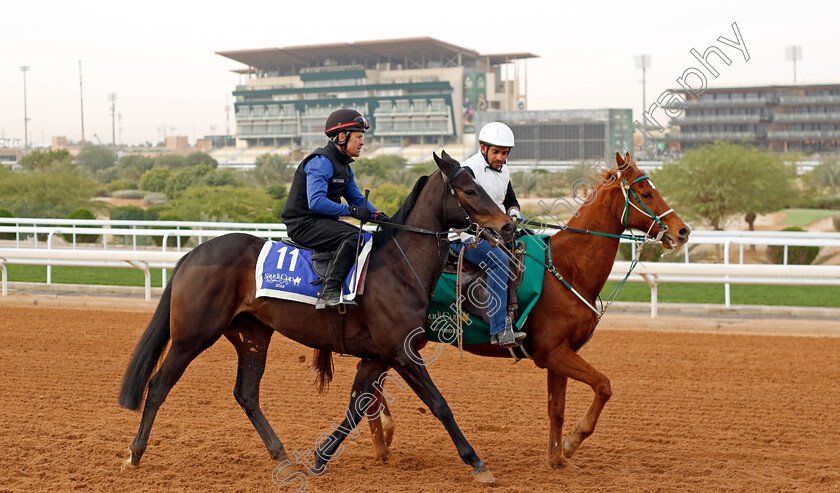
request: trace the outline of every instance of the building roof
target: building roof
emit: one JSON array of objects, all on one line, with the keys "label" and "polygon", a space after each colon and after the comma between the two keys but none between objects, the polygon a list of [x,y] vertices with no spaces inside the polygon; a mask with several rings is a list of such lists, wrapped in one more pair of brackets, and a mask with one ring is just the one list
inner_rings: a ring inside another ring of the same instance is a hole
[{"label": "building roof", "polygon": [[515,53],[487,54],[480,55],[489,59],[491,65],[496,65],[510,62],[510,61],[518,59],[537,58],[539,56],[528,52],[519,52]]},{"label": "building roof", "polygon": [[[705,87],[702,92],[727,92],[760,91],[764,91],[784,89],[785,90],[798,89],[802,89],[806,90],[811,89],[831,88],[832,89],[840,87],[840,83],[835,82],[831,83],[797,84],[779,84],[757,85],[734,86],[718,87]],[[683,88],[666,89],[668,92],[677,93],[685,93],[690,91]]]},{"label": "building roof", "polygon": [[[429,37],[418,37],[384,40],[326,44],[230,51],[220,51],[215,53],[260,70],[274,70],[299,67],[324,66],[327,61],[337,65],[346,65],[393,61],[399,62],[405,59],[423,57],[435,59],[442,58],[451,58],[459,55],[471,59],[482,57],[490,57],[490,64],[505,63],[515,59],[537,57],[529,53],[517,53],[494,55],[481,55],[476,51],[448,43]],[[246,69],[237,69],[236,72],[247,73]]]}]

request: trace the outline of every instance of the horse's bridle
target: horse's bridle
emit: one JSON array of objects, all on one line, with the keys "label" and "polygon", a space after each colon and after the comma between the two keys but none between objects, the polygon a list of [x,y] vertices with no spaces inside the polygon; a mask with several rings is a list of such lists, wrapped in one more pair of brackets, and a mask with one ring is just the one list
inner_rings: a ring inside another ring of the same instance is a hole
[{"label": "horse's bridle", "polygon": [[[620,217],[621,224],[629,229],[628,223],[629,207],[631,206],[640,212],[646,215],[653,220],[650,226],[645,233],[645,242],[659,242],[668,230],[668,228],[660,219],[675,211],[671,208],[659,215],[652,213],[632,189],[632,186],[638,182],[647,179],[651,186],[656,189],[648,175],[643,175],[628,183],[627,179],[621,176],[620,168],[617,173],[617,177],[621,182],[620,188],[625,198],[625,202],[624,209]],[[656,223],[661,227],[656,237],[651,237],[650,232]],[[634,199],[641,207],[630,201],[631,194]]]}]

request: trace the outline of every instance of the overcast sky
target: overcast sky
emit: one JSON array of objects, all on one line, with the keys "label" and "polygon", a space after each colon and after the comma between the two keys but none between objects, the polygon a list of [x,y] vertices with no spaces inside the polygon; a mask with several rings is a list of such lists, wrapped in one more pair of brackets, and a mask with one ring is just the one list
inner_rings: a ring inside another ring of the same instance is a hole
[{"label": "overcast sky", "polygon": [[[88,140],[111,142],[110,93],[116,93],[124,143],[159,142],[163,133],[188,135],[192,144],[197,136],[225,131],[225,105],[240,76],[229,71],[242,65],[214,53],[219,51],[427,36],[485,53],[532,52],[541,57],[527,62],[529,109],[632,108],[637,119],[641,108],[641,71],[634,66],[634,54],[652,55],[647,77],[648,105],[688,69],[703,67],[689,52],[717,45],[733,62],[728,66],[713,58],[720,75],[708,82],[713,86],[793,83],[792,63],[785,61],[785,45],[802,45],[803,58],[797,65],[798,83],[840,82],[840,28],[840,3],[832,1],[778,1],[748,2],[722,1],[691,2],[661,1],[476,1],[472,2],[430,1],[304,2],[260,1],[146,2],[16,0],[2,5],[3,26],[0,30],[0,137],[24,138],[23,77],[19,66],[30,65],[26,83],[30,134],[34,144],[49,143],[51,136],[62,135],[74,140],[81,138],[79,59],[83,67],[85,134]],[[732,23],[736,21],[750,58],[718,41],[720,36],[736,41]],[[236,131],[231,111],[231,132]]]}]

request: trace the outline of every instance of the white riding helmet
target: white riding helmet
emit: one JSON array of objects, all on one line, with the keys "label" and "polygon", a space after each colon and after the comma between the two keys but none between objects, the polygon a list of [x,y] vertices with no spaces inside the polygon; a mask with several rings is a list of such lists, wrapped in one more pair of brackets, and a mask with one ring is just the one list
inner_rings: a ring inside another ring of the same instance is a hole
[{"label": "white riding helmet", "polygon": [[479,136],[479,143],[489,145],[500,147],[513,148],[514,146],[514,136],[512,131],[506,124],[499,122],[492,122],[485,125],[481,130]]}]

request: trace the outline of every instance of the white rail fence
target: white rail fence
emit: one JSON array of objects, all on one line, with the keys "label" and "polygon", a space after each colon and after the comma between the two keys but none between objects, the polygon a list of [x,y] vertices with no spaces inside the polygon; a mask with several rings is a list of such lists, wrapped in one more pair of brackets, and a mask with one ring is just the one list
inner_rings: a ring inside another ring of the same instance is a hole
[{"label": "white rail fence", "polygon": [[[12,234],[15,238],[0,241],[0,266],[3,295],[8,293],[7,264],[47,265],[47,284],[52,284],[51,269],[52,265],[96,267],[134,267],[144,272],[147,300],[151,295],[151,268],[162,268],[161,286],[166,284],[167,272],[188,249],[186,245],[191,241],[199,244],[208,239],[234,232],[242,232],[269,239],[276,239],[285,235],[285,227],[281,224],[265,224],[159,221],[119,221],[0,218],[0,236]],[[768,284],[840,286],[840,266],[822,265],[791,265],[745,264],[744,246],[749,245],[777,245],[783,247],[783,264],[787,264],[788,249],[793,246],[814,246],[840,249],[840,233],[708,231],[694,231],[688,245],[719,245],[723,251],[723,263],[704,263],[690,262],[689,248],[685,248],[682,257],[668,257],[666,262],[641,262],[627,281],[648,283],[651,290],[651,315],[657,315],[658,285],[664,283],[703,283],[724,284],[725,306],[731,305],[730,284]],[[613,268],[609,280],[621,280],[629,268],[629,262],[618,261]],[[79,235],[96,235],[101,237],[95,245],[77,242]],[[729,263],[735,247],[738,247],[738,264]],[[148,245],[155,236],[161,246]],[[70,242],[58,239],[69,234]],[[171,238],[176,239],[174,246],[167,246]]]}]

